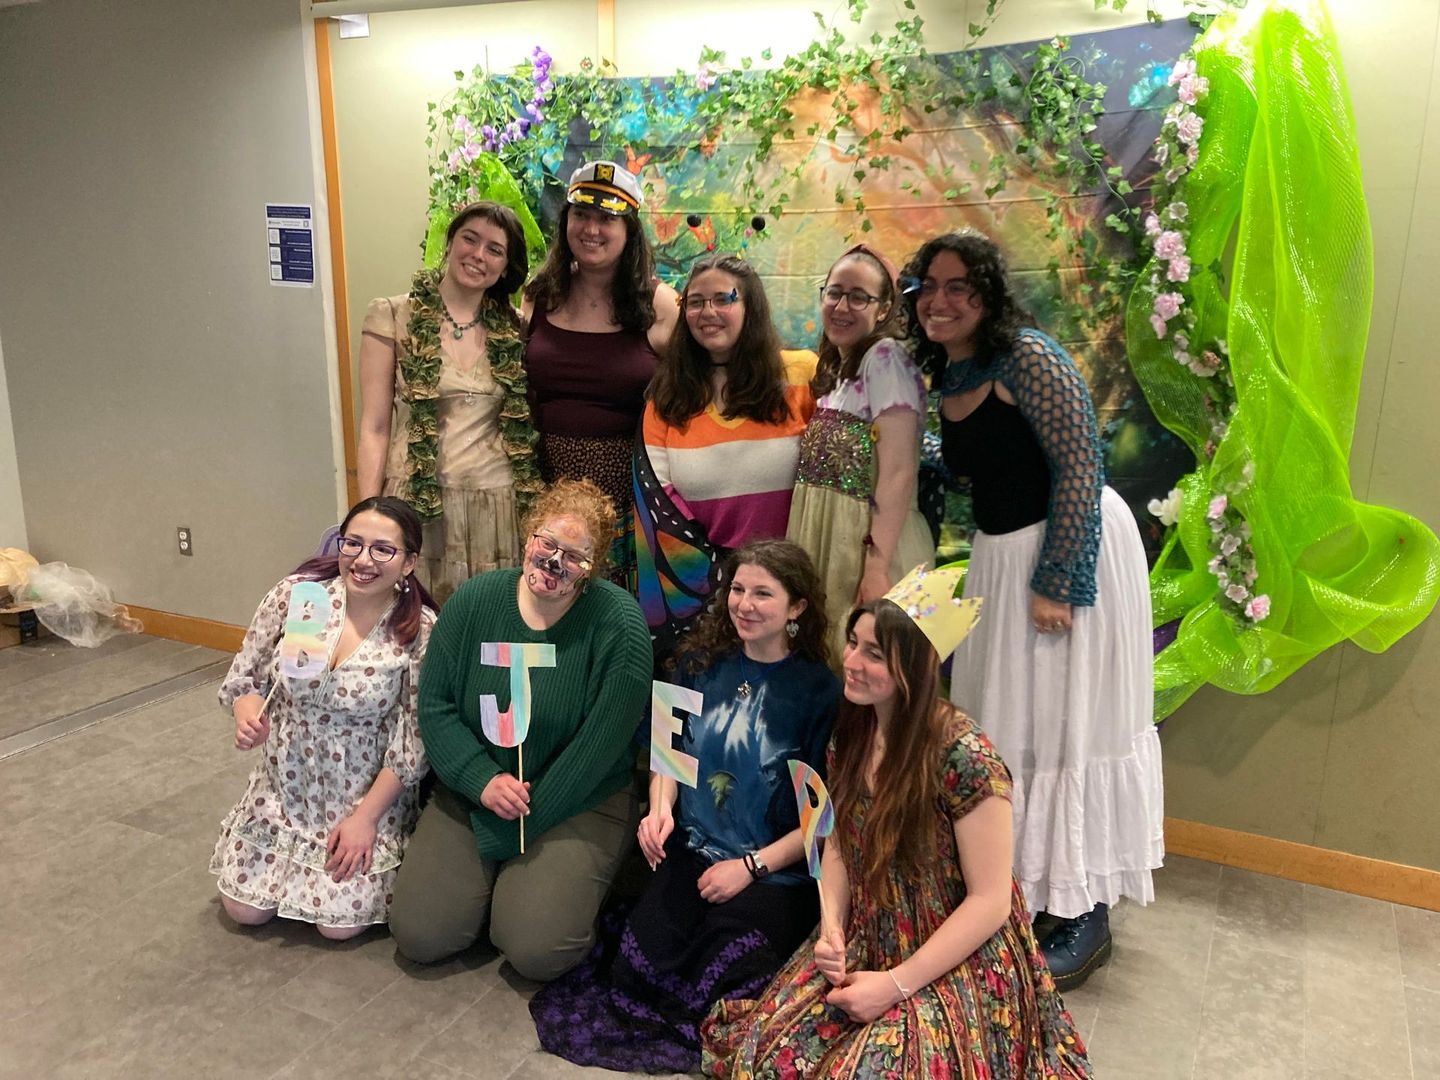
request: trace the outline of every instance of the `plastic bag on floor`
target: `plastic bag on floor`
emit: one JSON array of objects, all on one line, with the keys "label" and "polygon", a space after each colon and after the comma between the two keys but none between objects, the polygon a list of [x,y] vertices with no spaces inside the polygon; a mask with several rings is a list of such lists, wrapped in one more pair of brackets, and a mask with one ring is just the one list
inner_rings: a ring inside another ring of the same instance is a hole
[{"label": "plastic bag on floor", "polygon": [[38,620],[54,634],[77,646],[94,647],[121,633],[139,633],[142,629],[141,622],[130,617],[126,608],[115,601],[111,590],[88,572],[61,562],[33,566],[22,584],[12,588],[17,603],[33,605]]}]

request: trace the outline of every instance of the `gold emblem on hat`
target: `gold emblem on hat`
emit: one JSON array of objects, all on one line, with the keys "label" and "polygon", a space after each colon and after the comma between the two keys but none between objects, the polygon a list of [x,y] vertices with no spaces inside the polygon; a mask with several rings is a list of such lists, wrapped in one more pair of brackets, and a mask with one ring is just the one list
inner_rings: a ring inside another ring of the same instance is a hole
[{"label": "gold emblem on hat", "polygon": [[597,163],[595,167],[595,179],[602,182],[613,183],[615,178],[615,168],[612,164],[606,163]]}]

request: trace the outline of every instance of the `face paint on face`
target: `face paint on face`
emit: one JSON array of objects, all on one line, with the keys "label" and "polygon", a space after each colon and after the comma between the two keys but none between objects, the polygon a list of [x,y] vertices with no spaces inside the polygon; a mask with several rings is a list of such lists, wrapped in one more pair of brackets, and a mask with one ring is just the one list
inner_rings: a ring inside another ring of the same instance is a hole
[{"label": "face paint on face", "polygon": [[538,598],[554,600],[567,596],[577,589],[590,569],[592,542],[582,520],[569,515],[561,515],[540,525],[527,541],[525,582],[531,593]]}]

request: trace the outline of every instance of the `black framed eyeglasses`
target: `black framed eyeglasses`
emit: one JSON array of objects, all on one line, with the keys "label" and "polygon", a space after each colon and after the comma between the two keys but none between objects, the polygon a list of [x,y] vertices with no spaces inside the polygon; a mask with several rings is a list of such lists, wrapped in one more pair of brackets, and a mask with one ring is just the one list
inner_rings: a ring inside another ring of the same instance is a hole
[{"label": "black framed eyeglasses", "polygon": [[682,299],[682,305],[688,313],[701,313],[707,305],[713,306],[717,311],[726,309],[740,302],[741,298],[737,288],[727,293],[719,293],[709,297],[687,294]]},{"label": "black framed eyeglasses", "polygon": [[563,565],[572,572],[588,572],[593,565],[590,557],[582,553],[562,547],[547,535],[538,532],[530,534],[539,552],[547,558],[560,554]]},{"label": "black framed eyeglasses", "polygon": [[823,303],[831,306],[838,306],[842,300],[847,301],[851,309],[859,311],[863,310],[873,303],[880,302],[883,298],[872,295],[859,288],[846,290],[834,285],[826,287],[821,286],[820,292]]},{"label": "black framed eyeglasses", "polygon": [[402,550],[389,542],[378,541],[368,544],[356,538],[341,535],[336,541],[338,553],[346,558],[357,558],[368,548],[372,560],[377,563],[386,563],[393,560]]}]

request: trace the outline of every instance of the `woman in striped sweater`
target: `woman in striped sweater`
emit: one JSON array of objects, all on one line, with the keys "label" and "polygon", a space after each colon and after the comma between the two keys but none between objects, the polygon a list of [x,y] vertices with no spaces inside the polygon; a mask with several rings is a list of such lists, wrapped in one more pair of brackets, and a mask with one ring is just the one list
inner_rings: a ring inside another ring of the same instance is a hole
[{"label": "woman in striped sweater", "polygon": [[712,255],[694,263],[681,298],[682,314],[649,391],[636,463],[636,484],[642,530],[637,540],[641,579],[639,597],[660,654],[668,653],[680,633],[699,612],[718,581],[718,566],[725,553],[752,540],[785,536],[796,475],[800,438],[815,407],[808,383],[816,369],[814,353],[782,351],[760,277],[750,265],[734,255]]}]

